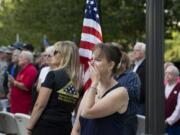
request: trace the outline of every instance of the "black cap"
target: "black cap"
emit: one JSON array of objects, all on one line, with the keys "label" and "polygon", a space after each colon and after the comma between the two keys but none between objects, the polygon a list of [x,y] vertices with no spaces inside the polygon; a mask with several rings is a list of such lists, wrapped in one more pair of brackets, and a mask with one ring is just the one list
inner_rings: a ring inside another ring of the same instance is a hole
[{"label": "black cap", "polygon": [[21,43],[17,43],[10,45],[15,49],[22,50],[23,46],[23,44]]},{"label": "black cap", "polygon": [[33,52],[34,50],[34,48],[32,44],[26,44],[23,46],[23,50],[27,50]]}]

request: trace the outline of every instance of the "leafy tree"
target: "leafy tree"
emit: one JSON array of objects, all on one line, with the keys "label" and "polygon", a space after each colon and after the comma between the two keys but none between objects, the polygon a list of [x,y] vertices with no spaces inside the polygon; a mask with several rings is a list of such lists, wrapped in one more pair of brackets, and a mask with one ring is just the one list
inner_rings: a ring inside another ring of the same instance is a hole
[{"label": "leafy tree", "polygon": [[[40,47],[42,41],[43,35],[46,35],[50,41],[51,44],[58,40],[76,40],[78,44],[80,39],[83,17],[84,10],[85,0],[24,0],[0,0],[0,38],[1,36],[0,44],[11,44],[15,41],[15,37],[16,33],[19,33],[20,37],[23,42],[30,42]],[[114,41],[118,42],[124,46],[126,50],[130,49],[136,41],[145,41],[145,21],[146,5],[145,0],[98,0],[100,7],[101,19],[101,23],[104,41]],[[171,32],[175,31],[179,31],[180,27],[179,25],[180,19],[180,0],[165,0],[165,37],[170,40],[173,39]]]},{"label": "leafy tree", "polygon": [[[37,45],[41,43],[42,38],[44,34],[49,38],[51,43],[53,43],[58,40],[71,40],[75,33],[79,38],[81,31],[83,2],[80,1],[82,0],[60,0],[56,1],[42,0],[25,0],[19,1],[21,0],[16,0],[10,3],[16,7],[12,9],[4,9],[3,13],[4,14],[0,16],[3,21],[3,26],[1,29],[5,34],[3,38],[1,41],[1,45],[3,43],[9,44],[12,43],[13,39],[14,38],[16,33],[19,33],[21,38],[24,42],[31,42]],[[6,35],[8,35],[8,37],[5,36]]]},{"label": "leafy tree", "polygon": [[175,62],[180,60],[180,33],[176,31],[177,32],[172,32],[172,39],[170,39],[166,40],[165,53],[166,51],[165,56],[165,61],[171,61]]}]

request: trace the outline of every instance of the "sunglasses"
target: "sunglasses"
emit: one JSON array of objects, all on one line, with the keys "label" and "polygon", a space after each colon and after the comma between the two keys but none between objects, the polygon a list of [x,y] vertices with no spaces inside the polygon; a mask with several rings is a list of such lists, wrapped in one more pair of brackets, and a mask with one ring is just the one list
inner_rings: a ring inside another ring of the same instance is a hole
[{"label": "sunglasses", "polygon": [[59,53],[61,53],[59,51],[55,50],[54,52],[54,56],[58,54]]}]

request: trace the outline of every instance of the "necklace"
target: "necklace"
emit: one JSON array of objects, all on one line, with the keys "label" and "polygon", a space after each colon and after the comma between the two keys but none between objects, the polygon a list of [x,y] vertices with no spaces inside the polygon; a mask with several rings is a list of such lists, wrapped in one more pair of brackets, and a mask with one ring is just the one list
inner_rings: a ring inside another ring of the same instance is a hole
[{"label": "necklace", "polygon": [[102,99],[103,95],[110,89],[118,83],[113,83],[106,88],[105,89],[104,91],[100,91],[100,89],[97,89],[97,99]]}]

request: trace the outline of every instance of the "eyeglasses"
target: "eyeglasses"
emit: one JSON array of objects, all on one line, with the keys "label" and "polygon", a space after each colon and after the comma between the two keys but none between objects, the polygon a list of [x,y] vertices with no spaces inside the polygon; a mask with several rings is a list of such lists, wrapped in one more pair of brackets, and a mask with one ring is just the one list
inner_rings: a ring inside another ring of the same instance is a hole
[{"label": "eyeglasses", "polygon": [[45,54],[46,55],[41,55],[44,57],[51,57],[51,55]]}]

